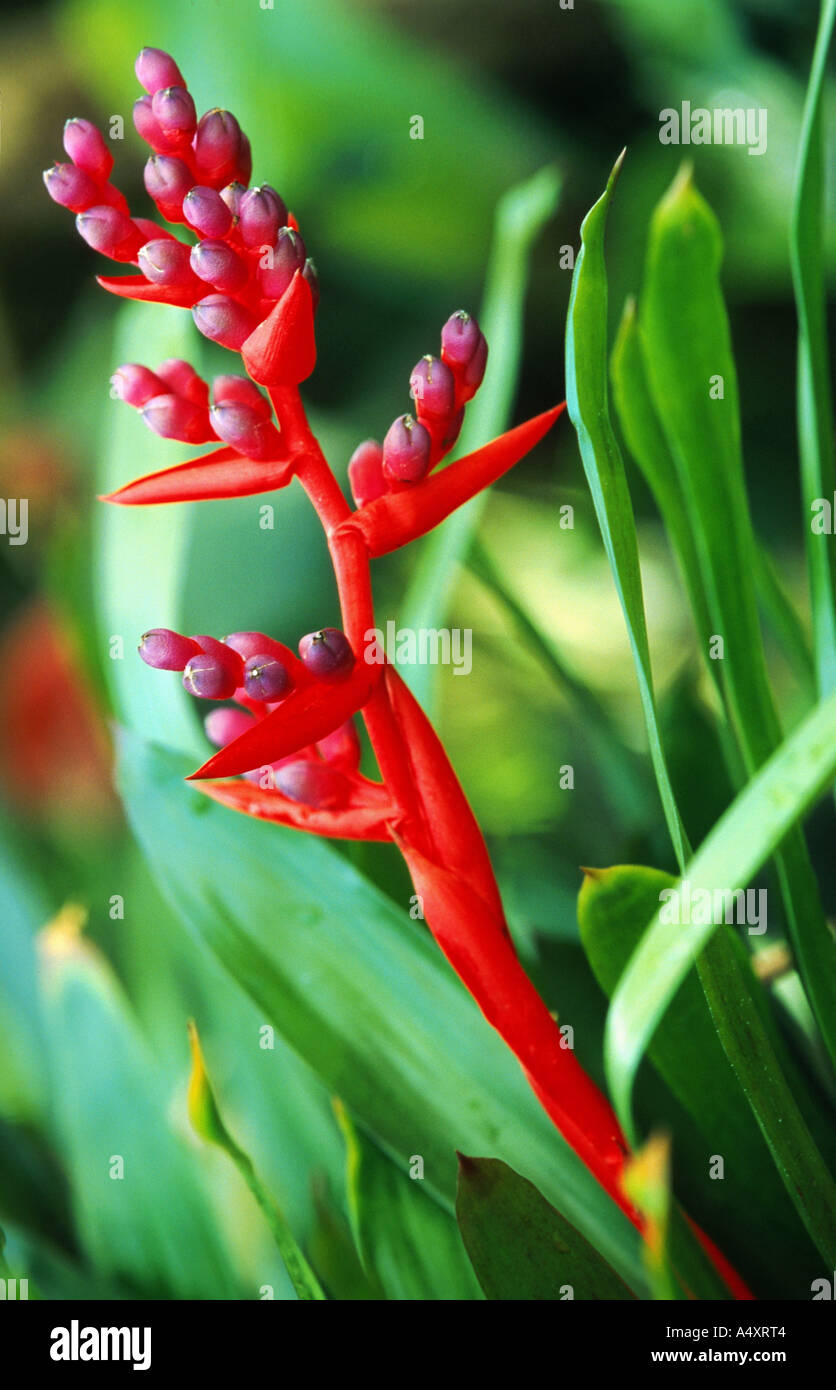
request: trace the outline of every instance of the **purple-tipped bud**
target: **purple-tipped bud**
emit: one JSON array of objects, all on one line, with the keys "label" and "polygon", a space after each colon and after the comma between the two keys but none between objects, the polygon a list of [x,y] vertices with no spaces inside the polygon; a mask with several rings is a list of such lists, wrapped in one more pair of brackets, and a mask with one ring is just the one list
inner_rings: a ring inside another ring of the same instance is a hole
[{"label": "purple-tipped bud", "polygon": [[390,481],[399,482],[416,482],[423,478],[430,469],[432,442],[430,434],[426,427],[407,414],[396,418],[384,438],[382,468],[384,477]]},{"label": "purple-tipped bud", "polygon": [[239,143],[239,149],[232,175],[235,180],[240,182],[246,187],[249,183],[252,171],[252,154],[250,140],[242,131]]},{"label": "purple-tipped bud", "polygon": [[238,403],[249,406],[265,419],[272,420],[272,409],[270,403],[255,384],[249,378],[239,375],[229,374],[215,377],[212,384],[212,397],[215,405]]},{"label": "purple-tipped bud", "polygon": [[239,303],[223,295],[213,294],[206,297],[193,306],[192,313],[196,326],[203,335],[225,347],[238,351],[255,328],[258,321],[253,313]]},{"label": "purple-tipped bud", "polygon": [[183,671],[189,660],[201,653],[200,645],[192,639],[165,628],[150,629],[141,638],[138,650],[143,662],[156,669]]},{"label": "purple-tipped bud", "polygon": [[357,506],[361,507],[385,494],[389,489],[382,470],[383,450],[380,443],[371,439],[363,442],[354,451],[348,465],[348,476],[353,498]]},{"label": "purple-tipped bud", "polygon": [[316,743],[316,748],[326,762],[343,771],[352,772],[358,769],[361,757],[361,746],[354,720],[350,719]]},{"label": "purple-tipped bud", "polygon": [[185,82],[174,59],[164,51],[156,48],[146,47],[139,54],[136,60],[135,71],[138,80],[148,94],[152,95],[161,88],[172,86],[185,86]]},{"label": "purple-tipped bud", "polygon": [[210,411],[211,423],[217,437],[241,453],[256,461],[264,461],[277,458],[281,448],[281,436],[275,426],[258,411],[246,404],[231,402],[227,404],[215,404]]},{"label": "purple-tipped bud", "polygon": [[247,190],[245,185],[237,180],[229,183],[220,190],[220,194],[233,216],[233,220],[237,220],[240,215],[240,210],[242,199]]},{"label": "purple-tipped bud", "polygon": [[142,364],[125,364],[117,369],[110,379],[117,397],[131,406],[140,409],[151,399],[164,393],[166,389],[165,382],[156,374]]},{"label": "purple-tipped bud", "polygon": [[189,363],[181,359],[166,359],[156,370],[156,374],[164,384],[168,391],[180,396],[196,405],[208,408],[209,398],[209,387]]},{"label": "purple-tipped bud", "polygon": [[248,190],[241,198],[239,215],[240,221],[239,229],[245,246],[252,248],[274,244],[280,228],[287,224],[287,209],[282,199],[268,184]]},{"label": "purple-tipped bud", "polygon": [[108,205],[96,205],[77,215],[76,226],[81,236],[93,249],[121,262],[135,261],[140,248],[148,239],[129,217],[116,208]]},{"label": "purple-tipped bud", "polygon": [[224,642],[208,635],[202,634],[191,634],[192,640],[196,642],[204,653],[215,657],[224,664],[230,675],[236,682],[236,688],[241,687],[243,680],[243,662],[239,654]]},{"label": "purple-tipped bud", "polygon": [[328,765],[313,759],[297,759],[281,763],[273,770],[272,779],[274,788],[293,801],[320,809],[327,809],[344,804],[349,792],[349,785],[342,773]]},{"label": "purple-tipped bud", "polygon": [[295,658],[289,649],[263,633],[252,631],[241,631],[228,635],[224,640],[224,644],[239,654],[244,661],[256,655],[268,654],[289,668]]},{"label": "purple-tipped bud", "polygon": [[251,699],[263,701],[267,703],[278,702],[286,696],[292,687],[292,678],[286,666],[272,655],[264,654],[257,654],[247,659],[244,669],[244,688]]},{"label": "purple-tipped bud", "polygon": [[206,239],[191,249],[191,269],[197,277],[220,292],[233,293],[241,288],[246,283],[250,269],[233,248],[223,241]]},{"label": "purple-tipped bud", "polygon": [[304,267],[306,255],[303,239],[299,233],[288,227],[284,227],[279,230],[275,246],[266,249],[259,263],[259,281],[263,294],[268,298],[279,299],[288,288],[296,271]]},{"label": "purple-tipped bud", "polygon": [[210,742],[217,747],[224,747],[246,732],[254,724],[254,716],[245,710],[227,707],[212,710],[204,717],[204,730]]},{"label": "purple-tipped bud", "polygon": [[186,690],[199,698],[220,700],[230,698],[235,692],[237,684],[224,662],[216,656],[201,652],[190,659],[183,672],[183,684]]},{"label": "purple-tipped bud", "polygon": [[452,370],[441,360],[428,355],[420,359],[410,375],[410,393],[415,404],[419,418],[425,417],[433,420],[444,420],[452,415],[455,405],[455,380]]},{"label": "purple-tipped bud", "polygon": [[242,132],[237,120],[229,111],[215,108],[203,114],[198,124],[194,142],[194,156],[196,168],[205,181],[215,186],[221,186],[235,179],[245,184],[250,176],[240,178],[239,161],[242,151]]},{"label": "purple-tipped bud", "polygon": [[461,396],[466,401],[472,398],[476,393],[484,378],[488,353],[488,345],[483,335],[480,335],[480,341],[472,358],[464,369],[461,382]]},{"label": "purple-tipped bud", "polygon": [[209,414],[207,409],[174,394],[162,394],[153,397],[145,403],[140,412],[146,425],[161,437],[192,444],[204,443],[213,440],[214,436],[209,423]]},{"label": "purple-tipped bud", "polygon": [[190,247],[172,238],[161,238],[147,242],[140,250],[137,257],[140,270],[151,283],[166,286],[180,286],[187,287],[193,285],[195,280],[190,267]]},{"label": "purple-tipped bud", "polygon": [[175,156],[155,154],[148,158],[144,171],[144,184],[149,195],[156,203],[168,221],[183,221],[182,206],[183,200],[193,184],[193,177],[186,164]]},{"label": "purple-tipped bud", "polygon": [[196,129],[197,121],[196,112],[193,99],[188,91],[182,85],[172,85],[158,90],[152,97],[152,114],[166,138],[182,148],[189,144]]},{"label": "purple-tipped bud", "polygon": [[86,172],[96,181],[102,183],[107,181],[113,166],[113,157],[102,134],[94,124],[84,118],[71,118],[64,125],[63,142],[65,150],[75,165]]},{"label": "purple-tipped bud", "polygon": [[309,257],[306,260],[302,271],[302,275],[310,287],[312,296],[314,314],[317,310],[320,298],[320,286],[318,273],[313,259]]},{"label": "purple-tipped bud", "polygon": [[136,101],[133,108],[133,118],[135,127],[139,135],[156,153],[167,154],[176,153],[180,147],[176,141],[166,136],[162,130],[153,113],[152,96],[143,96]]},{"label": "purple-tipped bud", "polygon": [[58,204],[75,213],[81,213],[93,206],[101,204],[101,189],[88,173],[70,163],[57,163],[43,172],[43,180],[50,197]]},{"label": "purple-tipped bud", "polygon": [[441,356],[443,361],[456,372],[467,366],[477,349],[482,336],[478,323],[470,314],[463,310],[459,310],[451,316],[443,326],[441,334]]},{"label": "purple-tipped bud", "polygon": [[348,640],[342,631],[334,628],[326,628],[304,636],[299,643],[299,651],[301,659],[310,673],[319,679],[330,681],[343,679],[349,675],[354,665],[355,658]]},{"label": "purple-tipped bud", "polygon": [[226,204],[215,189],[205,186],[194,186],[183,200],[183,213],[190,225],[203,235],[215,239],[223,238],[232,226],[232,215]]}]

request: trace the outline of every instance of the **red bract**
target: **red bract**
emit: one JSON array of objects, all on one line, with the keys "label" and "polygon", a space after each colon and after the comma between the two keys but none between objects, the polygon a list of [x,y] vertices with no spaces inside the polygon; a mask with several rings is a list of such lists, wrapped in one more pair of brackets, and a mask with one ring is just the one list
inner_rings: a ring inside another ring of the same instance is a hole
[{"label": "red bract", "polygon": [[[225,641],[156,629],[146,635],[140,652],[151,665],[184,672],[186,686],[204,700],[235,700],[207,717],[209,739],[221,747],[191,776],[206,795],[243,813],[328,837],[394,841],[409,867],[428,927],[482,1011],[514,1053],[547,1113],[617,1204],[640,1225],[619,1184],[627,1150],[611,1106],[561,1041],[557,1025],[517,959],[485,842],[438,737],[393,668],[365,658],[375,625],[369,561],[420,537],[497,479],[540,442],[565,407],[558,405],[433,474],[458,437],[465,409],[484,377],[489,348],[475,318],[461,310],[449,317],[441,332],[440,355],[421,357],[409,380],[415,415],[398,417],[381,446],[369,440],[352,456],[349,473],[356,506],[351,508],[309,425],[298,389],[317,363],[314,317],[320,288],[295,219],[269,185],[249,189],[250,146],[233,115],[216,107],[199,119],[175,61],[157,49],[144,49],[136,64],[145,93],[134,108],[137,128],[152,150],[144,183],[163,221],[191,226],[199,240],[192,249],[161,224],[131,217],[123,196],[109,184],[110,158],[101,136],[86,122],[73,122],[64,141],[73,165],[58,165],[44,177],[54,200],[79,214],[80,231],[93,247],[146,273],[99,280],[112,294],[191,309],[201,333],[240,354],[248,376],[223,375],[210,389],[185,362],[122,366],[115,379],[119,394],[167,437],[219,441],[223,447],[126,484],[104,500],[129,505],[237,497],[278,489],[297,477],[324,526],[339,594],[343,631],[327,627],[302,639],[300,653],[264,634],[238,631]],[[352,719],[361,712],[382,780],[372,781],[359,771],[360,745]]]}]

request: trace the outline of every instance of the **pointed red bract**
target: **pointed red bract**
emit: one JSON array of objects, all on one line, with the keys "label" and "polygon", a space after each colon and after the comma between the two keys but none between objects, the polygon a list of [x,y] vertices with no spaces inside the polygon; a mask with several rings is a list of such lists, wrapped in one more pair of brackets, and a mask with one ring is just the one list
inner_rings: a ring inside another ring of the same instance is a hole
[{"label": "pointed red bract", "polygon": [[162,303],[176,307],[190,308],[195,301],[195,291],[181,287],[152,284],[142,275],[135,276],[97,276],[97,283],[111,293],[121,297],[144,302]]},{"label": "pointed red bract", "polygon": [[247,781],[210,782],[200,781],[195,783],[201,791],[221,804],[253,817],[287,825],[297,829],[331,838],[384,842],[391,839],[388,824],[397,814],[385,790],[381,785],[359,777],[357,785],[346,807],[337,809],[319,809],[296,802],[274,790],[262,788]]},{"label": "pointed red bract", "polygon": [[298,385],[312,374],[316,361],[313,299],[310,287],[301,271],[296,271],[290,285],[269,315],[250,335],[242,345],[241,354],[248,372],[255,382],[268,387]]},{"label": "pointed red bract", "polygon": [[128,483],[100,500],[123,505],[145,505],[220,499],[247,496],[278,489],[288,485],[293,476],[294,460],[290,458],[268,462],[257,462],[244,457],[231,448],[221,448],[200,457],[145,476]]},{"label": "pointed red bract", "polygon": [[492,484],[519,461],[543,438],[565,408],[564,402],[495,439],[480,449],[459,459],[440,472],[402,490],[388,493],[358,510],[343,526],[361,531],[371,557],[382,556],[426,534],[465,502]]}]

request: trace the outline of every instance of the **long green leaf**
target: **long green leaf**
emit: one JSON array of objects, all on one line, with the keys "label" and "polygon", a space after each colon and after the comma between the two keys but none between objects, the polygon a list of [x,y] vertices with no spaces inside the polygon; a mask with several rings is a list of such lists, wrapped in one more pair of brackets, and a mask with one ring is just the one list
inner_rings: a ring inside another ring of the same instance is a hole
[{"label": "long green leaf", "polygon": [[[511,189],[497,205],[493,240],[480,321],[489,345],[489,357],[484,382],[472,403],[468,405],[460,440],[453,459],[483,445],[507,426],[516,391],[522,346],[522,326],[529,257],[534,240],[557,206],[561,183],[557,170],[548,166],[521,186]],[[437,626],[445,622],[453,587],[457,581],[457,566],[465,557],[487,499],[480,494],[460,509],[425,540],[412,581],[403,603],[403,626],[415,630]],[[432,692],[434,667],[427,665],[408,668],[404,675],[417,699],[428,706]]]},{"label": "long green leaf", "polygon": [[[836,695],[832,695],[809,715],[740,795],[713,830],[686,869],[689,893],[743,888],[836,774]],[[716,923],[687,921],[672,928],[661,910],[648,927],[615,992],[608,1018],[605,1042],[606,1065],[614,1103],[625,1127],[632,1132],[631,1097],[636,1070],[660,1021],[688,971],[713,934]],[[836,1249],[836,1191],[778,1066],[770,1067],[768,1055],[765,1071],[755,1080],[756,1094],[749,1097],[780,1172],[814,1240],[829,1260]],[[757,1057],[765,1037],[748,1017],[741,1017],[738,1033],[720,1032],[732,1064],[745,1065],[747,1049]],[[715,980],[716,986],[726,989],[725,981]],[[734,1001],[725,1014],[734,1014]]]},{"label": "long green leaf", "polygon": [[790,237],[790,256],[799,324],[797,401],[803,508],[816,663],[820,693],[829,693],[836,685],[836,550],[830,535],[813,533],[811,509],[816,499],[825,499],[831,507],[836,497],[836,464],[826,316],[827,294],[823,240],[825,177],[825,134],[823,105],[827,55],[836,21],[836,0],[823,0],[803,118]]},{"label": "long green leaf", "polygon": [[[722,244],[716,219],[695,188],[687,167],[679,176],[652,215],[643,293],[640,303],[640,331],[651,394],[678,472],[689,523],[693,529],[713,630],[724,644],[716,662],[731,724],[736,734],[747,772],[755,771],[780,743],[781,732],[767,676],[754,581],[756,544],[748,507],[743,466],[737,381],[728,321],[719,278]],[[801,830],[793,829],[776,860],[792,948],[815,1015],[832,1055],[836,1057],[836,974],[833,947]]]},{"label": "long green leaf", "polygon": [[532,1183],[497,1159],[459,1156],[457,1214],[460,1230],[471,1261],[488,1300],[545,1301],[578,1300],[628,1300],[635,1295],[577,1230],[549,1203]]},{"label": "long green leaf", "polygon": [[569,413],[578,435],[581,455],[626,625],[635,663],[651,756],[668,828],[680,867],[684,864],[689,852],[687,837],[676,806],[658,726],[646,624],[634,516],[621,453],[609,417],[607,382],[607,282],[603,246],[608,209],[623,154],[611,173],[606,190],[587,215],[581,227],[581,249],[576,261],[567,320],[566,345],[567,399]]},{"label": "long green leaf", "polygon": [[232,814],[181,781],[191,767],[187,760],[126,733],[121,738],[119,780],[131,824],[165,895],[206,949],[212,951],[264,1011],[264,1015],[404,1170],[414,1154],[423,1157],[426,1187],[452,1210],[455,1184],[455,1148],[497,1153],[536,1182],[630,1284],[640,1274],[636,1234],[549,1123],[514,1061],[423,932],[409,918],[407,901],[401,910],[371,886],[341,855],[319,840]]}]

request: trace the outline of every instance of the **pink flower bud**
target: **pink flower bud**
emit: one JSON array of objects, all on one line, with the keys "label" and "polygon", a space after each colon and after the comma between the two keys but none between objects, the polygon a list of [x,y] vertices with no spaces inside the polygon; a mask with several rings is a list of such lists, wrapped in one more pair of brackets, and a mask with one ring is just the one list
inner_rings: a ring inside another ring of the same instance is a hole
[{"label": "pink flower bud", "polygon": [[258,321],[253,313],[237,302],[221,294],[214,294],[206,297],[193,306],[192,313],[196,326],[203,335],[225,347],[238,351],[255,328]]},{"label": "pink flower bud", "polygon": [[156,370],[156,375],[165,384],[163,388],[199,406],[208,407],[209,401],[209,387],[189,363],[181,359],[166,359]]},{"label": "pink flower bud", "polygon": [[204,717],[204,729],[208,739],[217,747],[224,747],[246,732],[254,724],[254,715],[242,709],[227,707],[212,710]]},{"label": "pink flower bud", "polygon": [[53,201],[75,213],[81,213],[96,205],[100,205],[102,198],[100,187],[84,170],[69,163],[57,163],[43,172],[43,178],[46,189]]},{"label": "pink flower bud", "polygon": [[201,293],[190,267],[190,247],[173,238],[163,238],[146,242],[137,255],[139,268],[151,283],[168,286],[181,286],[185,288],[195,284],[197,294]]},{"label": "pink flower bud", "polygon": [[240,208],[243,197],[247,190],[245,186],[242,182],[234,181],[229,183],[220,190],[220,195],[232,214],[235,221],[240,215]]},{"label": "pink flower bud", "polygon": [[272,406],[255,384],[249,378],[239,375],[229,374],[215,377],[212,384],[212,396],[215,404],[241,403],[250,407],[265,419],[272,420]]},{"label": "pink flower bud", "polygon": [[361,757],[361,746],[354,720],[350,719],[316,743],[316,748],[324,760],[332,766],[347,772],[357,771]]},{"label": "pink flower bud", "polygon": [[184,80],[177,65],[172,57],[162,50],[156,48],[146,47],[138,55],[135,66],[136,77],[145,91],[152,95],[161,88],[172,86],[185,86]]},{"label": "pink flower bud", "polygon": [[467,366],[477,349],[482,336],[477,320],[464,310],[459,310],[451,316],[443,326],[441,336],[441,356],[443,361],[455,371],[462,369]]},{"label": "pink flower bud", "polygon": [[235,689],[239,688],[243,682],[243,662],[239,654],[225,643],[211,636],[200,634],[191,634],[192,640],[198,644],[204,654],[213,656],[223,664],[229,675],[235,682]]},{"label": "pink flower bud", "polygon": [[242,153],[242,133],[238,121],[229,111],[213,108],[202,116],[198,124],[194,142],[194,155],[195,165],[204,182],[218,188],[234,179],[246,184],[250,175],[241,178],[239,170],[239,158]]},{"label": "pink flower bud", "polygon": [[165,137],[181,148],[190,144],[197,125],[196,111],[192,97],[184,87],[179,85],[171,85],[156,91],[152,98],[152,114]]},{"label": "pink flower bud", "polygon": [[185,162],[175,156],[154,154],[146,162],[144,173],[144,183],[149,196],[153,199],[168,221],[183,221],[182,206],[184,198],[193,184],[193,177]]},{"label": "pink flower bud", "polygon": [[135,262],[140,248],[149,238],[138,228],[132,220],[116,208],[106,205],[98,205],[89,208],[76,217],[76,226],[81,236],[92,248],[120,262]]},{"label": "pink flower bud", "polygon": [[326,628],[304,636],[299,643],[299,650],[302,661],[310,673],[319,679],[327,681],[336,681],[348,676],[354,665],[355,658],[348,640],[340,630],[333,628]]},{"label": "pink flower bud", "polygon": [[252,170],[252,155],[250,139],[241,131],[238,153],[233,171],[233,178],[246,186],[250,181]]},{"label": "pink flower bud", "polygon": [[244,688],[251,699],[272,703],[281,701],[289,692],[293,684],[292,677],[285,664],[269,654],[256,654],[247,659],[244,669]]},{"label": "pink flower bud", "polygon": [[151,399],[164,393],[166,389],[164,381],[155,373],[141,364],[127,364],[118,368],[111,378],[111,382],[119,399],[140,410]]},{"label": "pink flower bud", "polygon": [[251,459],[261,461],[277,457],[281,446],[281,438],[275,426],[249,405],[233,402],[226,404],[216,404],[210,408],[210,419],[216,435],[226,443]]},{"label": "pink flower bud", "polygon": [[224,663],[215,656],[201,652],[199,655],[192,657],[186,666],[183,675],[183,684],[186,690],[199,698],[221,700],[230,698],[235,692],[237,685]]},{"label": "pink flower bud", "polygon": [[139,135],[156,153],[167,154],[175,154],[180,148],[176,140],[166,137],[153,113],[152,96],[143,96],[136,101],[133,108],[133,118],[135,127]]},{"label": "pink flower bud", "polygon": [[432,441],[426,426],[416,422],[411,415],[402,415],[393,422],[384,439],[382,468],[384,477],[390,481],[403,482],[416,482],[423,478],[430,469]]},{"label": "pink flower bud", "polygon": [[220,195],[215,189],[205,186],[194,186],[183,200],[183,213],[190,225],[203,235],[215,239],[224,237],[232,225],[232,214]]},{"label": "pink flower bud", "polygon": [[65,150],[74,164],[100,183],[107,182],[114,163],[112,155],[105,141],[104,137],[95,125],[83,118],[72,118],[64,124],[63,142]]},{"label": "pink flower bud", "polygon": [[473,397],[481,384],[484,377],[488,353],[488,346],[484,336],[480,335],[480,341],[473,356],[465,368],[462,376],[461,389],[461,397],[466,401]]},{"label": "pink flower bud", "polygon": [[291,800],[320,809],[326,809],[343,804],[348,795],[349,785],[342,773],[324,763],[311,759],[298,759],[278,765],[272,773],[273,787]]},{"label": "pink flower bud", "polygon": [[280,228],[287,224],[287,209],[282,199],[268,184],[247,190],[241,198],[239,214],[241,235],[245,246],[252,248],[274,244]]},{"label": "pink flower bud", "polygon": [[156,669],[182,671],[192,657],[200,654],[201,649],[198,643],[192,639],[165,628],[150,629],[142,636],[138,650],[143,662]]},{"label": "pink flower bud", "polygon": [[266,297],[278,300],[288,288],[296,271],[304,267],[306,256],[304,243],[300,234],[289,227],[283,227],[279,231],[275,246],[264,252],[258,273],[260,285],[263,293]]},{"label": "pink flower bud", "polygon": [[238,653],[245,662],[251,657],[263,654],[270,655],[290,668],[295,658],[292,653],[284,646],[263,633],[252,631],[240,631],[229,635],[224,639],[224,643]]},{"label": "pink flower bud", "polygon": [[171,393],[154,396],[146,402],[140,412],[146,425],[161,437],[193,444],[209,442],[215,437],[210,426],[208,409]]},{"label": "pink flower bud", "polygon": [[410,393],[416,405],[419,419],[427,418],[433,421],[444,420],[453,414],[455,403],[455,379],[450,367],[439,359],[428,355],[420,359],[410,376]]},{"label": "pink flower bud", "polygon": [[191,249],[191,269],[198,278],[221,292],[233,293],[241,288],[247,281],[250,269],[233,248],[223,241],[206,239]]},{"label": "pink flower bud", "polygon": [[382,472],[383,452],[382,446],[376,441],[370,439],[363,442],[354,451],[348,465],[348,476],[353,498],[357,506],[361,507],[375,500],[388,491],[387,482]]},{"label": "pink flower bud", "polygon": [[318,273],[313,259],[309,257],[306,260],[302,272],[302,276],[310,286],[312,297],[314,314],[318,308],[320,297],[320,287]]},{"label": "pink flower bud", "polygon": [[452,448],[459,436],[462,426],[464,418],[464,405],[451,417],[441,441],[441,448],[446,451]]}]

